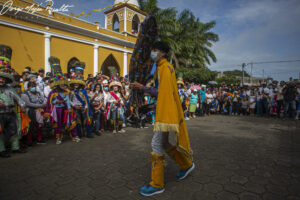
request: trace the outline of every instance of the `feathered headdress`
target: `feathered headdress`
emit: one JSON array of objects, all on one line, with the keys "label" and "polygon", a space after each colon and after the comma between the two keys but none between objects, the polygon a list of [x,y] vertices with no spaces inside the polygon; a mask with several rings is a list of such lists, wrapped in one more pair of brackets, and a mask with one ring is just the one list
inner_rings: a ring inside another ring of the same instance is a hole
[{"label": "feathered headdress", "polygon": [[85,64],[86,63],[77,61],[72,64],[72,69],[74,70],[72,74],[71,75],[71,79],[70,84],[73,84],[77,83],[83,85],[85,85],[84,77],[83,77],[85,65]]},{"label": "feathered headdress", "polygon": [[109,66],[108,69],[109,70],[112,81],[109,86],[109,88],[114,87],[112,86],[117,86],[122,87],[121,83],[119,81],[118,73],[117,68],[113,66]]},{"label": "feathered headdress", "polygon": [[68,81],[67,80],[62,72],[60,64],[60,60],[56,57],[52,56],[49,59],[50,67],[51,65],[52,82],[50,86],[52,88],[59,85],[68,85]]},{"label": "feathered headdress", "polygon": [[181,71],[178,75],[177,84],[182,84],[184,86],[183,78],[183,74]]},{"label": "feathered headdress", "polygon": [[11,61],[12,49],[8,46],[4,45],[0,45],[0,76],[6,78],[8,83],[10,83],[14,81],[14,77],[10,74],[11,72]]}]

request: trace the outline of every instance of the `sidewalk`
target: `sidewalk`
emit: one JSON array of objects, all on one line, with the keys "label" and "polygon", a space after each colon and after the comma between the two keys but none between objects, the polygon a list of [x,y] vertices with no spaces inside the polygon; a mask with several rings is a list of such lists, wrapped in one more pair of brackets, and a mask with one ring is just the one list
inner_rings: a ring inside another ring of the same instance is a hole
[{"label": "sidewalk", "polygon": [[148,198],[144,198],[138,194],[138,188],[149,182],[150,174],[150,158],[152,131],[152,126],[148,129],[138,129],[128,128],[126,133],[114,135],[108,133],[94,139],[84,139],[79,143],[75,143],[66,138],[62,145],[55,145],[55,139],[48,141],[47,145],[33,147],[27,154],[15,155],[8,159],[0,159],[0,200],[51,199],[78,199],[82,200],[97,199],[105,200],[114,199],[123,200],[147,199],[172,200],[176,199],[207,200],[214,199],[227,200],[246,200],[250,199],[267,200],[293,200],[300,199],[300,121],[283,121],[274,119],[228,116],[211,116],[206,118],[197,118],[187,122],[196,167],[192,174],[184,181],[176,181],[177,166],[168,158],[165,172],[166,190],[163,194]]}]

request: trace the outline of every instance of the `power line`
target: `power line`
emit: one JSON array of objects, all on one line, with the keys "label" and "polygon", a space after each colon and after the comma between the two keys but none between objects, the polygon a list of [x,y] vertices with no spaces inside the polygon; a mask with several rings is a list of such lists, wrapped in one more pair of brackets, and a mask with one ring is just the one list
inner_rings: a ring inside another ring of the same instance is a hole
[{"label": "power line", "polygon": [[[250,62],[245,65],[250,65],[251,63],[254,64],[269,64],[284,63],[299,62],[300,62],[300,60],[281,60],[277,61],[264,61]],[[243,65],[241,64],[227,64],[229,65],[217,66],[211,66],[214,68],[229,68],[240,67]]]},{"label": "power line", "polygon": [[286,74],[296,73],[300,71],[298,69],[297,71],[293,71],[281,72],[268,72],[268,74],[272,75],[281,74],[285,73]]},{"label": "power line", "polygon": [[286,60],[284,61],[269,61],[255,62],[248,63],[247,65],[252,63],[255,64],[268,64],[283,63],[287,63],[296,62],[300,62],[300,60]]},{"label": "power line", "polygon": [[224,66],[213,66],[215,67],[212,66],[211,68],[216,68],[214,69],[221,68],[239,68],[243,65],[239,65],[231,66],[228,65]]}]

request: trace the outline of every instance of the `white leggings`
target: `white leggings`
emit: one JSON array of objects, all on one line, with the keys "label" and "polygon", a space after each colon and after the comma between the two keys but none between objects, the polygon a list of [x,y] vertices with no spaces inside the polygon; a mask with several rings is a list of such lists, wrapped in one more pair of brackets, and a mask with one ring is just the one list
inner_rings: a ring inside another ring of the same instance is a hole
[{"label": "white leggings", "polygon": [[153,136],[151,144],[152,146],[152,152],[157,153],[161,155],[163,155],[165,150],[166,150],[173,146],[169,143],[169,133],[167,132],[155,132]]}]

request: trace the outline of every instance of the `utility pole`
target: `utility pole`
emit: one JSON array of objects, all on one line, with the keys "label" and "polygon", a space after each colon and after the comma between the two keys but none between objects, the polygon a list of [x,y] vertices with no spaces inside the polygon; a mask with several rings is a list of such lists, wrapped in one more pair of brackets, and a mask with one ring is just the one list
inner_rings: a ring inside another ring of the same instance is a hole
[{"label": "utility pole", "polygon": [[253,81],[253,73],[252,75],[253,69],[253,62],[249,63],[251,64],[251,68],[250,81],[252,87]]},{"label": "utility pole", "polygon": [[245,63],[243,63],[242,66],[242,88],[244,85],[244,73]]},{"label": "utility pole", "polygon": [[263,76],[263,82],[264,80],[264,69],[262,70]]}]

